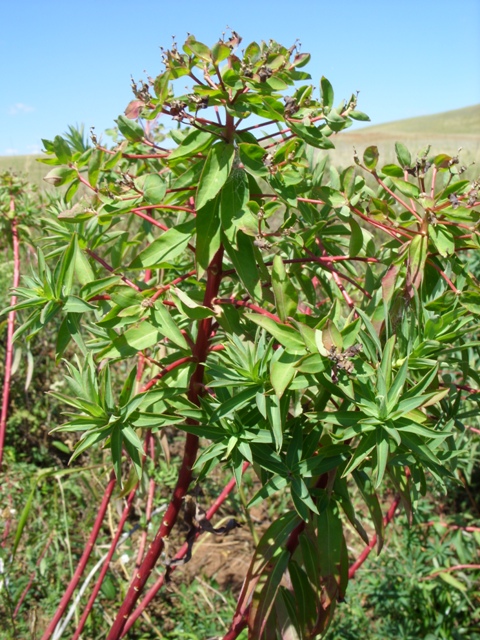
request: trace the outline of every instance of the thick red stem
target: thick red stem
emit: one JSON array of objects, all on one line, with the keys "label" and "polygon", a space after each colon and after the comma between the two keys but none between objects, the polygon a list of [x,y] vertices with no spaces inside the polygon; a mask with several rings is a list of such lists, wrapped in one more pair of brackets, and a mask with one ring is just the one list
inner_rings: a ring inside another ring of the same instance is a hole
[{"label": "thick red stem", "polygon": [[[127,594],[108,635],[106,640],[118,640],[123,632],[126,622],[143,590],[147,581],[163,550],[165,537],[169,535],[176,521],[181,508],[183,499],[187,492],[192,478],[192,468],[196,458],[199,442],[198,436],[187,433],[183,458],[173,495],[164,517],[163,521],[149,549],[128,590]],[[197,362],[196,368],[190,380],[188,392],[188,399],[198,406],[200,396],[203,392],[203,378],[205,362],[208,353],[212,322],[212,318],[206,318],[199,322],[197,338],[193,355]],[[211,308],[213,299],[217,296],[222,276],[223,246],[215,255],[207,271],[207,284],[203,304]],[[190,420],[191,424],[196,425],[196,421]]]}]

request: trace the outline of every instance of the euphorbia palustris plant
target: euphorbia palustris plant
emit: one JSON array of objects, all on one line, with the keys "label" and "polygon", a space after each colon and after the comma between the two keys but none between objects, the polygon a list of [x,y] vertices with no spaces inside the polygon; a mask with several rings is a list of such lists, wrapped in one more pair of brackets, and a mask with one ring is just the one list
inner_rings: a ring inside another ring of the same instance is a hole
[{"label": "euphorbia palustris plant", "polygon": [[[161,525],[122,602],[107,639],[118,639],[133,622],[132,612],[163,549],[194,476],[200,484],[218,463],[231,469],[238,484],[247,462],[260,481],[249,507],[282,493],[288,497],[256,547],[227,637],[234,638],[247,626],[250,638],[315,638],[324,631],[347,588],[349,565],[343,527],[347,519],[368,545],[369,539],[351,498],[361,494],[381,548],[385,528],[379,498],[387,481],[408,509],[426,489],[426,473],[442,484],[455,467],[460,388],[479,378],[465,355],[479,348],[471,336],[480,307],[478,286],[468,267],[468,255],[478,249],[478,201],[476,184],[462,178],[458,159],[425,151],[414,157],[401,143],[396,145],[398,163],[380,167],[378,149],[370,147],[339,174],[320,150],[333,148],[332,138],[356,120],[369,119],[357,109],[357,96],[335,103],[332,86],[324,76],[316,89],[304,69],[310,55],[272,42],[241,46],[235,32],[209,49],[190,34],[182,48],[163,51],[165,69],[155,80],[133,85],[135,98],[117,120],[119,143],[109,149],[94,138],[90,148],[76,151],[61,135],[45,143],[46,162],[54,166],[46,179],[65,188],[65,203],[49,223],[37,273],[19,293],[30,314],[19,333],[36,333],[56,315],[62,316],[56,348],[59,361],[72,339],[79,359],[65,363],[70,391],[54,394],[69,406],[68,422],[56,430],[80,432],[73,458],[93,446],[107,448],[119,483],[134,482],[142,473],[145,434],[174,425],[186,444],[177,483]],[[168,144],[157,123],[171,120]],[[124,476],[124,459],[131,460],[129,480]],[[175,94],[176,84],[189,89]]]}]

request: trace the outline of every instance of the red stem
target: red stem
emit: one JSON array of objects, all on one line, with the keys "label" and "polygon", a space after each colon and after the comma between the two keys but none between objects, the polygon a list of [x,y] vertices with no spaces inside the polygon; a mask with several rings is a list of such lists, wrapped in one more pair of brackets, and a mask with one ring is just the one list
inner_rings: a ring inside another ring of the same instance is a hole
[{"label": "red stem", "polygon": [[[141,601],[126,623],[121,638],[125,636],[133,625],[150,603],[164,584],[165,574],[162,574],[152,586]],[[206,517],[209,521],[220,507],[234,488],[236,483],[235,478],[232,478],[224,488],[215,501],[207,511]],[[174,557],[175,560],[182,559],[185,555],[188,549],[187,543],[185,542]],[[249,462],[243,462],[242,473],[249,467]],[[171,571],[175,571],[175,567],[172,567]]]},{"label": "red stem", "polygon": [[52,619],[43,635],[41,640],[48,640],[54,631],[59,621],[64,614],[69,601],[84,571],[103,523],[106,511],[111,497],[116,484],[116,479],[114,471],[112,471],[98,512],[89,538],[81,558],[77,565],[73,576],[62,598]]},{"label": "red stem", "polygon": [[455,294],[459,294],[460,292],[444,272],[443,270],[438,267],[435,263],[428,259],[425,261],[436,270],[441,276],[445,281],[449,287]]},{"label": "red stem", "polygon": [[[5,440],[12,372],[13,352],[13,337],[15,325],[16,310],[11,310],[8,315],[7,326],[7,336],[5,362],[5,369],[0,420],[0,469],[1,471],[3,460],[4,444]],[[13,254],[13,287],[18,288],[20,280],[20,247],[15,206],[14,196],[10,196],[10,211],[12,215],[11,227]],[[17,299],[16,295],[12,295],[10,301],[10,306],[16,305]]]},{"label": "red stem", "polygon": [[111,561],[130,511],[132,503],[137,491],[138,483],[130,493],[118,525],[116,533],[110,545],[110,548],[104,562],[94,587],[83,612],[77,627],[71,640],[78,640],[81,634],[88,617],[93,607],[98,594],[100,590],[105,576],[108,570]]},{"label": "red stem", "polygon": [[226,298],[227,299],[219,298],[214,299],[214,304],[229,304],[238,307],[244,307],[255,311],[260,314],[270,318],[276,322],[283,324],[280,318],[276,315],[269,312],[255,304],[245,301],[237,300]]},{"label": "red stem", "polygon": [[194,361],[194,356],[188,356],[181,358],[170,364],[165,366],[161,371],[142,387],[141,392],[147,391],[151,388],[160,380],[167,374],[185,363]]},{"label": "red stem", "polygon": [[137,291],[141,291],[140,287],[121,274],[117,274],[113,268],[105,261],[93,251],[89,249],[86,249],[87,253],[100,264],[109,272],[120,277],[123,282]]},{"label": "red stem", "polygon": [[[369,543],[362,552],[355,562],[350,566],[348,575],[349,579],[354,578],[356,572],[362,565],[365,561],[369,555],[371,551],[375,546],[377,541],[377,536],[378,535],[374,534],[371,539]],[[389,522],[393,519],[396,510],[401,500],[401,496],[397,495],[391,505],[383,521],[385,527]]]},{"label": "red stem", "polygon": [[480,564],[460,564],[449,567],[446,567],[438,570],[427,576],[419,578],[420,581],[424,581],[433,579],[443,573],[455,571],[465,569],[469,569],[480,570]]},{"label": "red stem", "polygon": [[[148,579],[161,554],[164,547],[164,538],[169,535],[176,521],[181,508],[183,499],[187,492],[192,478],[192,468],[196,458],[199,444],[198,436],[188,433],[186,438],[184,454],[175,489],[161,525],[140,567],[136,573],[109,633],[106,640],[118,640],[123,632],[126,622],[143,590]],[[195,404],[199,405],[199,399],[203,391],[203,378],[205,362],[208,352],[212,323],[212,318],[206,318],[199,322],[197,338],[193,355],[197,362],[196,368],[190,380],[188,394],[188,399]],[[222,276],[223,247],[219,248],[207,270],[207,281],[203,304],[211,308],[213,299],[217,296]],[[189,424],[197,425],[196,421],[190,419]]]},{"label": "red stem", "polygon": [[[22,593],[17,603],[12,617],[15,619],[26,596],[32,585],[36,575],[36,569],[31,574],[29,581]],[[37,569],[38,568],[48,549],[53,539],[55,531],[52,531],[42,551],[38,557],[36,564]]]},{"label": "red stem", "polygon": [[[147,527],[150,522],[152,513],[155,490],[155,486],[156,486],[154,477],[152,476],[149,481],[149,485],[146,509],[146,528],[143,530],[140,541],[135,566],[136,570],[140,565],[144,554],[147,537]],[[153,462],[155,459],[155,444],[154,437],[149,429],[147,437],[146,448],[148,448],[150,458]]]},{"label": "red stem", "polygon": [[417,220],[422,224],[423,221],[420,215],[401,198],[386,185],[376,173],[374,170],[372,174],[375,179],[379,185],[391,195],[398,203],[415,216]]}]

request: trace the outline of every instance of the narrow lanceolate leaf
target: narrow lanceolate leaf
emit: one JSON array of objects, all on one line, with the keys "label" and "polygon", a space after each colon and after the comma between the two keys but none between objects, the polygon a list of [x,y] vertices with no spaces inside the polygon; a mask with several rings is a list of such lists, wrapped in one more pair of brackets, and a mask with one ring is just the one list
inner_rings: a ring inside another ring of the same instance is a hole
[{"label": "narrow lanceolate leaf", "polygon": [[280,555],[273,566],[269,567],[268,573],[266,573],[262,576],[264,584],[255,592],[249,612],[249,625],[252,630],[252,637],[261,638],[268,620],[269,616],[274,604],[281,582],[289,561],[290,555],[289,551],[284,550]]},{"label": "narrow lanceolate leaf", "polygon": [[286,272],[283,262],[280,256],[276,255],[273,260],[272,279],[272,285],[278,314],[283,323],[289,316],[294,314],[297,308],[298,300],[298,294],[296,289]]},{"label": "narrow lanceolate leaf", "polygon": [[162,266],[166,263],[169,263],[182,253],[186,249],[195,227],[195,219],[182,224],[165,232],[155,240],[134,259],[130,265],[130,268],[137,269],[151,268],[157,266]]},{"label": "narrow lanceolate leaf", "polygon": [[237,250],[224,235],[224,243],[226,252],[232,263],[238,276],[247,290],[254,300],[262,300],[262,289],[259,271],[256,262],[252,238],[248,236],[240,230],[237,235]]},{"label": "narrow lanceolate leaf", "polygon": [[159,332],[170,341],[183,349],[189,349],[188,343],[186,342],[185,338],[176,324],[173,318],[169,312],[164,306],[162,302],[157,304],[153,312],[153,317],[156,323]]},{"label": "narrow lanceolate leaf", "polygon": [[209,201],[201,208],[197,210],[196,223],[196,248],[195,252],[198,278],[202,277],[219,248],[221,243],[220,206],[220,196]]},{"label": "narrow lanceolate leaf", "polygon": [[412,287],[418,290],[423,280],[427,253],[427,248],[428,240],[426,236],[422,235],[416,235],[411,241],[409,246],[407,276],[406,281],[408,297],[413,297]]},{"label": "narrow lanceolate leaf", "polygon": [[197,210],[202,208],[205,204],[217,195],[226,182],[232,168],[235,152],[234,146],[223,142],[219,142],[210,149],[200,179],[195,200]]},{"label": "narrow lanceolate leaf", "polygon": [[222,229],[230,242],[235,243],[237,229],[241,219],[247,211],[247,203],[249,199],[249,188],[247,175],[244,169],[234,169],[230,175],[222,190],[220,208]]},{"label": "narrow lanceolate leaf", "polygon": [[240,610],[243,604],[249,601],[254,590],[263,571],[272,558],[277,557],[282,553],[282,548],[294,528],[299,524],[300,520],[294,511],[291,510],[283,514],[272,523],[259,541],[246,576],[238,601],[237,610]]},{"label": "narrow lanceolate leaf", "polygon": [[278,323],[266,316],[253,313],[248,315],[248,318],[256,324],[264,328],[285,347],[288,352],[296,354],[302,354],[306,353],[306,350],[304,342],[299,332],[289,326]]}]

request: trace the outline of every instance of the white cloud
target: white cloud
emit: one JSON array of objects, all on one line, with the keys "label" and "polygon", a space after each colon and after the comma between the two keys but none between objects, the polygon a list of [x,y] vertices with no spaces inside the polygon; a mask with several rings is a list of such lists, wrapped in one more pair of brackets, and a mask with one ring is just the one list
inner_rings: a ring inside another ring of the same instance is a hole
[{"label": "white cloud", "polygon": [[18,149],[12,148],[7,148],[3,151],[2,155],[19,155],[19,153]]},{"label": "white cloud", "polygon": [[22,113],[27,113],[31,112],[35,110],[34,107],[27,105],[23,103],[16,103],[10,107],[8,111],[9,115],[16,115]]},{"label": "white cloud", "polygon": [[42,150],[42,147],[38,144],[34,144],[30,145],[27,145],[26,150],[27,154],[40,154]]}]

